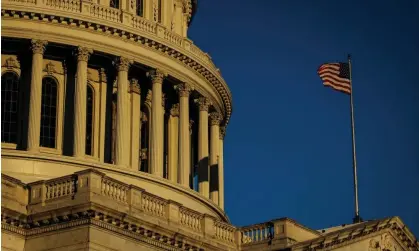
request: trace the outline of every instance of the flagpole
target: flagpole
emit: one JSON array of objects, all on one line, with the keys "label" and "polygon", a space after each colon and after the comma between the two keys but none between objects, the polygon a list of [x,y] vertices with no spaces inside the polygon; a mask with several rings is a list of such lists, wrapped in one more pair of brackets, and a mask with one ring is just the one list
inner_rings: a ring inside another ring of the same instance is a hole
[{"label": "flagpole", "polygon": [[352,56],[348,55],[349,75],[351,91],[350,92],[350,110],[351,120],[352,142],[352,149],[353,171],[354,184],[355,202],[355,216],[353,220],[353,223],[358,223],[362,221],[362,220],[359,214],[358,193],[357,171],[356,153],[355,140],[355,133],[354,118],[353,97],[353,91],[352,76],[351,61],[351,57]]}]

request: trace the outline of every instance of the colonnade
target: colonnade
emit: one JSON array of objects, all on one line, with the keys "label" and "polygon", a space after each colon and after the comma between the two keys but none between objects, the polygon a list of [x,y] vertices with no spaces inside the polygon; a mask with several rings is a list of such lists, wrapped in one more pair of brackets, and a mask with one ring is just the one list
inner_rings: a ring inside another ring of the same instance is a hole
[{"label": "colonnade", "polygon": [[[168,114],[167,135],[164,135],[165,107],[161,104],[165,99],[162,86],[167,74],[159,69],[152,69],[147,74],[151,81],[151,111],[147,119],[150,120],[149,133],[149,173],[157,177],[163,178],[165,137],[167,137],[167,179],[188,188],[191,186],[191,176],[194,169],[191,165],[191,137],[190,102],[193,86],[187,83],[178,83],[174,87],[178,95],[178,103],[173,104]],[[133,61],[120,56],[115,63],[117,73],[115,149],[114,164],[120,167],[138,171],[141,164],[141,131],[143,114],[140,109],[141,103],[141,87],[136,79],[128,80],[128,73]],[[198,136],[198,167],[199,193],[211,200],[222,208],[224,207],[223,160],[223,141],[225,129],[221,127],[222,117],[220,113],[210,109],[212,105],[207,97],[200,95],[192,101],[199,107]],[[88,72],[88,61],[94,50],[79,46],[76,51],[77,63],[74,97],[74,132],[73,156],[78,159],[85,160],[86,132],[86,96]],[[40,40],[32,40],[32,64],[30,92],[27,150],[31,152],[39,151],[43,57],[48,42]]]}]

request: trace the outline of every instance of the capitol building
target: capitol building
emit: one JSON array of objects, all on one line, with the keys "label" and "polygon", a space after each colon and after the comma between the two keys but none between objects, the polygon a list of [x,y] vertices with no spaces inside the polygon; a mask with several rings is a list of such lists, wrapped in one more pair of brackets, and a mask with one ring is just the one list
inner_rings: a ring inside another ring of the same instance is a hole
[{"label": "capitol building", "polygon": [[173,250],[196,251],[282,250],[403,251],[419,251],[419,242],[398,216],[323,229],[312,229],[288,218],[273,219],[269,221],[248,226],[234,226],[224,211],[224,170],[223,153],[224,139],[232,112],[232,97],[229,88],[209,55],[196,46],[188,37],[188,29],[196,13],[198,1],[192,0],[3,0],[1,10],[1,201],[1,250],[31,251],[46,250]]}]

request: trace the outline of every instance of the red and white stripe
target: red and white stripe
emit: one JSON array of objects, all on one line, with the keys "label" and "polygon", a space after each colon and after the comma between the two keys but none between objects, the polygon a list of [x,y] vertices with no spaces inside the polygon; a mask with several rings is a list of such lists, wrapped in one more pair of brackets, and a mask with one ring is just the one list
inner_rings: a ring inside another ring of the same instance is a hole
[{"label": "red and white stripe", "polygon": [[350,79],[340,77],[340,64],[338,63],[328,63],[320,66],[317,72],[318,74],[322,80],[324,85],[343,92],[349,94],[351,93],[351,84]]}]

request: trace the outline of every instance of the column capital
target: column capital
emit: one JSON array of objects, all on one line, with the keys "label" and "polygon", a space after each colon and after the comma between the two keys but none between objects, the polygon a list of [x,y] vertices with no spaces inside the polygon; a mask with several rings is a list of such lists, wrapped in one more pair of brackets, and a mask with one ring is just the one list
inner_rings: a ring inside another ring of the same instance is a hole
[{"label": "column capital", "polygon": [[162,84],[165,77],[167,77],[167,73],[159,69],[153,69],[148,72],[147,71],[147,76],[151,78],[153,84],[160,83],[158,84]]},{"label": "column capital", "polygon": [[140,85],[138,81],[138,79],[132,78],[130,81],[130,92],[137,93],[137,94],[141,94],[141,90]]},{"label": "column capital", "polygon": [[32,39],[31,42],[31,48],[33,53],[36,54],[44,54],[44,53],[46,49],[46,45],[47,47],[48,42],[44,40],[40,40]]},{"label": "column capital", "polygon": [[179,104],[174,104],[170,110],[170,115],[174,117],[179,117]]},{"label": "column capital", "polygon": [[224,139],[226,132],[226,128],[225,126],[221,126],[219,129],[219,139],[222,140]]},{"label": "column capital", "polygon": [[93,50],[89,48],[85,47],[78,46],[76,54],[77,55],[77,59],[78,61],[82,61],[87,62],[90,56],[93,52]]},{"label": "column capital", "polygon": [[133,60],[123,57],[118,57],[116,61],[116,64],[118,71],[126,71],[126,72],[128,71],[130,66],[133,62]]},{"label": "column capital", "polygon": [[212,105],[211,101],[207,98],[202,96],[200,97],[199,98],[194,100],[196,104],[197,103],[198,104],[200,112],[201,111],[208,111],[210,106]]},{"label": "column capital", "polygon": [[210,116],[210,125],[217,125],[219,126],[222,120],[222,117],[220,113],[216,112],[211,112],[209,116]]},{"label": "column capital", "polygon": [[180,97],[189,97],[190,93],[193,89],[194,88],[190,85],[186,83],[182,83],[177,85],[176,84],[175,88],[178,92]]}]

